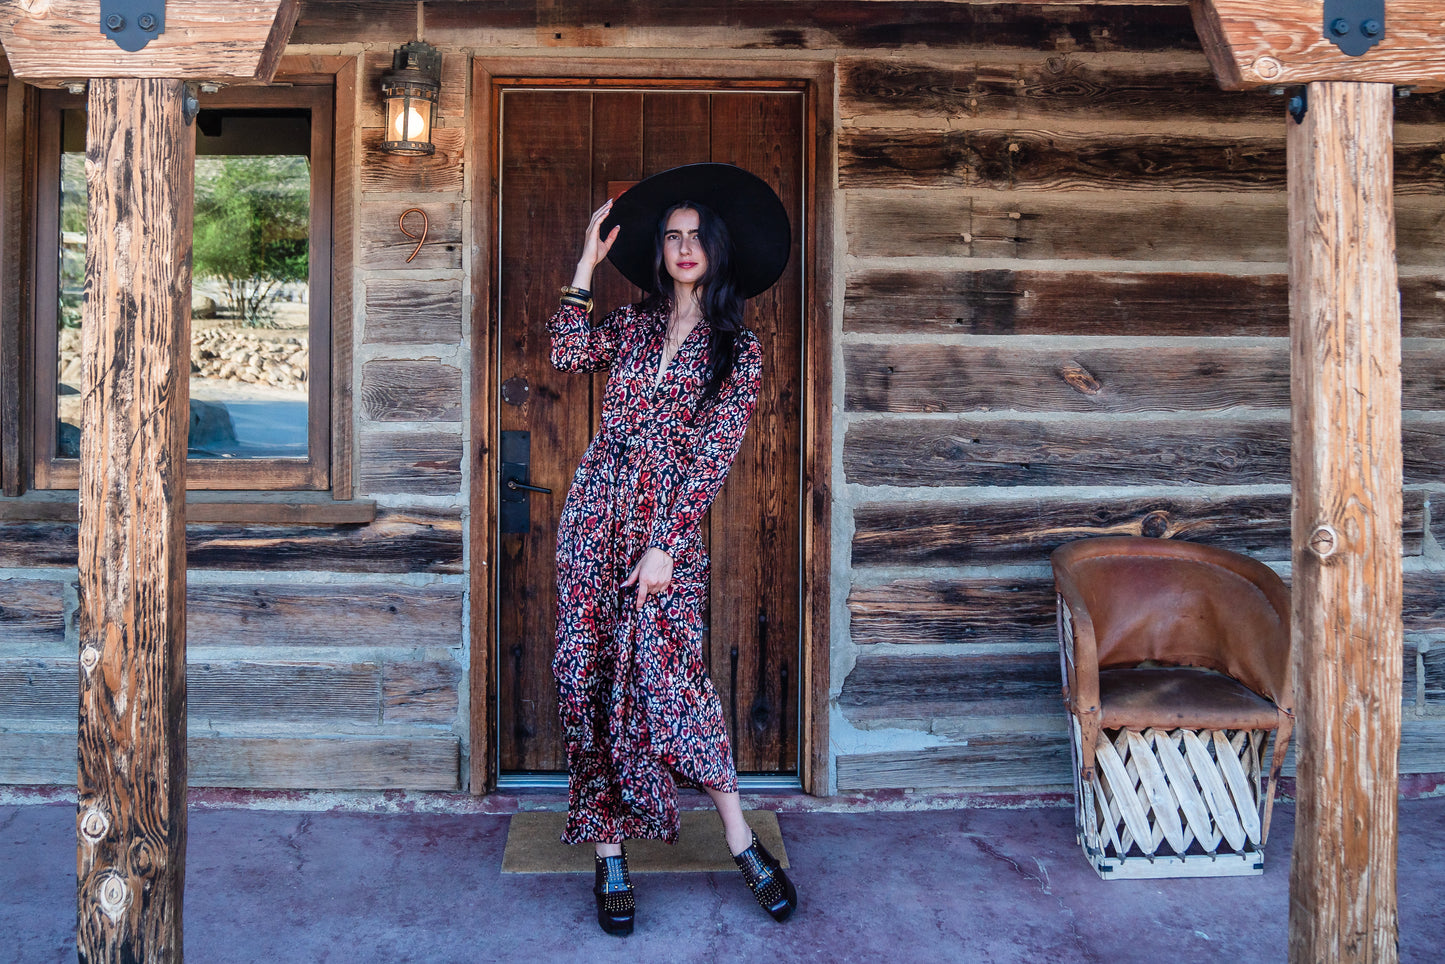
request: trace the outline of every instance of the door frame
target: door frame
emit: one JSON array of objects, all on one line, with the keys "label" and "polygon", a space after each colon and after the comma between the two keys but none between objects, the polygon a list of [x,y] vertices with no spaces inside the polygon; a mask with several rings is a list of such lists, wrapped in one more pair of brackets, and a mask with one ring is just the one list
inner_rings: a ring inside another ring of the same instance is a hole
[{"label": "door frame", "polygon": [[615,83],[643,87],[705,89],[788,87],[801,90],[804,97],[803,166],[804,179],[803,400],[800,422],[802,462],[800,610],[802,671],[799,689],[799,773],[802,789],[814,795],[827,796],[829,779],[828,737],[831,639],[831,510],[834,286],[834,64],[830,61],[752,61],[692,59],[619,60],[521,56],[473,58],[468,178],[471,203],[471,321],[470,446],[477,453],[470,478],[468,541],[469,575],[469,789],[478,796],[496,788],[496,616],[493,605],[497,558],[495,480],[498,476],[497,394],[492,367],[497,328],[497,195],[500,149],[498,82],[521,85],[609,86]]}]

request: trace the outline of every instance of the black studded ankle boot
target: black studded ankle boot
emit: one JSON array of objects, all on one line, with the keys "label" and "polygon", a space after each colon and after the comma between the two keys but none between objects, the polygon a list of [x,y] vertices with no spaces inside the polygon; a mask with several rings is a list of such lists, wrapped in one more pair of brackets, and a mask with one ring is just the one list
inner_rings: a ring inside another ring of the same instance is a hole
[{"label": "black studded ankle boot", "polygon": [[741,853],[734,855],[734,859],[758,902],[776,921],[783,922],[791,915],[798,905],[796,889],[782,869],[779,863],[761,844],[754,833],[749,847]]},{"label": "black studded ankle boot", "polygon": [[595,881],[594,890],[597,906],[599,924],[606,933],[622,936],[629,935],[633,931],[635,908],[635,896],[630,880],[625,849],[620,855],[605,857],[594,855],[595,865]]}]

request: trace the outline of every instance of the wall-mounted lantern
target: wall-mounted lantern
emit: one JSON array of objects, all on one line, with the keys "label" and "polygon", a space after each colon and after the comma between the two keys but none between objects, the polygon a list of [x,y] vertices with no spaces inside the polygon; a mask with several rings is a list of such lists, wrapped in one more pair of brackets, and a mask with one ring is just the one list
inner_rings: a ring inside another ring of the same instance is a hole
[{"label": "wall-mounted lantern", "polygon": [[432,131],[440,89],[441,55],[437,49],[422,41],[412,41],[394,51],[392,68],[381,76],[381,87],[386,106],[386,138],[380,146],[383,151],[395,154],[417,156],[433,154]]}]

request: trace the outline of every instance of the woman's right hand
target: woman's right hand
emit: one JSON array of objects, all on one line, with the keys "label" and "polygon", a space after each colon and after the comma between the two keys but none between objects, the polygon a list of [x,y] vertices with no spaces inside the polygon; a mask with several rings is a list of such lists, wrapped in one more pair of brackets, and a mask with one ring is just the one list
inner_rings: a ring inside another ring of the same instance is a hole
[{"label": "woman's right hand", "polygon": [[620,232],[620,225],[614,227],[605,239],[600,237],[601,226],[611,209],[613,203],[610,199],[594,212],[587,227],[582,255],[578,265],[579,272],[585,269],[588,273],[604,260]]}]

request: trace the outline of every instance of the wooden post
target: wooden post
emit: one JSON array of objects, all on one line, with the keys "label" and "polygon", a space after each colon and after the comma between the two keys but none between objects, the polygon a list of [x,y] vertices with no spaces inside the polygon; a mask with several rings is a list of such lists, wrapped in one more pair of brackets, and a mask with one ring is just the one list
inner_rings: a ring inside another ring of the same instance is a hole
[{"label": "wooden post", "polygon": [[1297,817],[1290,892],[1290,961],[1384,962],[1397,960],[1396,862],[1402,647],[1400,321],[1392,189],[1393,87],[1379,83],[1318,82],[1308,85],[1308,112],[1300,124],[1290,120],[1288,138],[1293,434],[1293,623],[1298,721]]},{"label": "wooden post", "polygon": [[79,597],[80,692],[78,796],[78,954],[80,962],[180,962],[186,810],[185,637],[185,545],[184,510],[190,342],[190,250],[193,210],[194,132],[183,116],[184,84],[178,80],[91,80],[88,105],[86,301],[83,318],[84,389],[80,468]]}]

